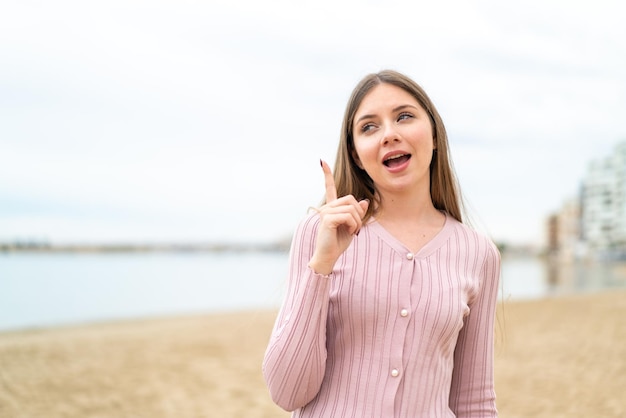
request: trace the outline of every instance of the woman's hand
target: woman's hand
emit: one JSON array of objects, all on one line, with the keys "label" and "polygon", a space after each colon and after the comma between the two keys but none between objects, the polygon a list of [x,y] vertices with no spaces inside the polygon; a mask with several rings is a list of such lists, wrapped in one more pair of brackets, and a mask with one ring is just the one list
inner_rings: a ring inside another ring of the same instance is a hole
[{"label": "woman's hand", "polygon": [[362,226],[362,220],[368,208],[369,201],[365,200],[358,202],[352,195],[344,196],[338,199],[336,187],[331,169],[325,162],[320,161],[324,172],[326,196],[326,204],[319,209],[321,220],[317,235],[316,247],[308,266],[317,273],[326,275],[331,273],[337,260],[350,244],[354,235],[358,233]]}]

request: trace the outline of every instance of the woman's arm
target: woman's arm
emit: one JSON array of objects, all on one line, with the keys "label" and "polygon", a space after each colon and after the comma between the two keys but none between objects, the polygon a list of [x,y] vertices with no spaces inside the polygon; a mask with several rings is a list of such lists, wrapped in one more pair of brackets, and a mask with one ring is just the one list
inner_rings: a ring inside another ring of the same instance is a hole
[{"label": "woman's arm", "polygon": [[319,209],[317,214],[307,217],[297,228],[291,247],[287,295],[275,324],[263,363],[263,373],[273,400],[281,407],[290,411],[306,405],[317,395],[323,380],[326,361],[326,324],[329,300],[330,277],[336,261],[350,244],[354,235],[361,229],[363,217],[368,209],[369,201],[357,201],[351,194],[338,198],[333,176],[329,165],[320,160],[325,179],[326,203]]},{"label": "woman's arm", "polygon": [[289,271],[286,295],[273,329],[263,362],[263,374],[272,398],[276,404],[286,410],[291,411],[306,405],[315,397],[319,390],[324,376],[326,357],[326,322],[329,300],[330,278],[314,272],[308,265],[313,253],[320,217],[316,214],[308,217],[300,223],[294,236],[290,252]]},{"label": "woman's arm", "polygon": [[494,339],[494,322],[500,272],[500,255],[494,244],[488,241],[487,247],[482,249],[486,254],[480,273],[480,281],[477,295],[470,304],[470,312],[459,335],[455,351],[453,375],[450,396],[450,407],[457,417],[488,418],[497,417],[495,401],[493,355]]}]

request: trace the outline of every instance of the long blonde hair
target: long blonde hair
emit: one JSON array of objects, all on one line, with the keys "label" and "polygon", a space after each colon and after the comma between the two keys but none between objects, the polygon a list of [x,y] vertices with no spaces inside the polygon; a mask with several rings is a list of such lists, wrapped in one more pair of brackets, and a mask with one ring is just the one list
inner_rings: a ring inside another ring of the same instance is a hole
[{"label": "long blonde hair", "polygon": [[358,200],[369,199],[371,203],[363,221],[368,220],[380,206],[380,197],[370,176],[356,164],[353,155],[354,151],[353,132],[354,116],[364,98],[375,86],[385,83],[401,88],[413,96],[424,109],[429,116],[431,122],[435,144],[435,148],[430,167],[430,189],[431,199],[435,208],[446,211],[450,215],[462,223],[462,203],[458,183],[449,156],[447,135],[444,124],[434,105],[424,90],[416,83],[405,75],[392,70],[386,70],[368,75],[359,82],[352,93],[345,110],[335,165],[334,176],[338,196],[352,195]]}]

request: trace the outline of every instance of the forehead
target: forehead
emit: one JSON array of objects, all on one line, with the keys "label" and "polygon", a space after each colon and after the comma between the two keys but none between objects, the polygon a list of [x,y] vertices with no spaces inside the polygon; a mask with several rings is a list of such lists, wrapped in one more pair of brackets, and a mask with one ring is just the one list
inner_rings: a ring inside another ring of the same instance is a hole
[{"label": "forehead", "polygon": [[395,109],[396,107],[406,105],[411,105],[421,109],[423,108],[416,99],[408,92],[401,88],[391,84],[384,83],[376,86],[365,95],[355,113],[356,118],[362,115],[375,114],[387,110]]}]

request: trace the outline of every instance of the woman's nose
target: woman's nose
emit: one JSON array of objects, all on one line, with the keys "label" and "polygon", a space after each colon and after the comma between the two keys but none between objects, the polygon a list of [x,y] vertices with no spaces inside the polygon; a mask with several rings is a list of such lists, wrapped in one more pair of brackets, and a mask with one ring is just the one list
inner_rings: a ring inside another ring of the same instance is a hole
[{"label": "woman's nose", "polygon": [[393,124],[384,124],[383,134],[381,138],[381,143],[383,144],[387,144],[391,142],[399,141],[399,137],[398,133]]}]

